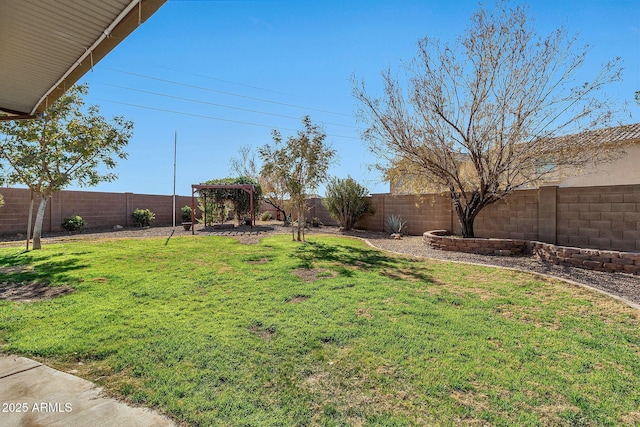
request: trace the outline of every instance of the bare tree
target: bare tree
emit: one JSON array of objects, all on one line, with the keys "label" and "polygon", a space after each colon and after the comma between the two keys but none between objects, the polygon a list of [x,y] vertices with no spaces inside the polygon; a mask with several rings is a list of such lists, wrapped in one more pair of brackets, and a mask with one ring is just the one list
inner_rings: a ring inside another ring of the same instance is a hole
[{"label": "bare tree", "polygon": [[232,173],[239,177],[243,176],[252,178],[259,183],[262,189],[262,200],[274,208],[278,212],[282,214],[283,219],[286,225],[288,216],[287,209],[291,206],[286,199],[287,193],[281,182],[277,178],[267,175],[266,171],[259,168],[255,153],[249,145],[242,145],[239,150],[239,157],[230,159],[230,168]]},{"label": "bare tree", "polygon": [[600,93],[603,86],[620,79],[621,69],[618,58],[605,65],[590,81],[576,81],[576,73],[584,63],[588,48],[578,48],[576,37],[569,36],[565,28],[559,28],[543,38],[533,29],[523,6],[510,7],[507,2],[497,1],[491,10],[484,7],[472,15],[471,25],[454,43],[446,43],[427,37],[418,42],[418,57],[406,66],[408,91],[403,93],[403,83],[389,71],[383,73],[384,93],[379,99],[368,95],[363,82],[354,81],[354,95],[359,102],[359,117],[369,126],[363,135],[380,161],[377,165],[389,181],[400,182],[418,192],[434,191],[449,192],[465,237],[474,237],[473,221],[481,210],[517,189],[538,183],[561,166],[565,170],[576,170],[591,161],[608,158],[612,153],[600,138],[568,138],[562,136],[608,125],[613,117],[613,103]]}]

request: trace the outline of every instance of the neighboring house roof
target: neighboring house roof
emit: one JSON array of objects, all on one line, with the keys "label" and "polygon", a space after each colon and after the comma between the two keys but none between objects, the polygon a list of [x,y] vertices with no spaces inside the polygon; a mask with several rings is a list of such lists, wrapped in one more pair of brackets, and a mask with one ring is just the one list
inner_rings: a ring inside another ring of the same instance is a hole
[{"label": "neighboring house roof", "polygon": [[1,0],[0,5],[0,81],[0,119],[28,118],[41,113],[137,27],[159,9],[167,0]]},{"label": "neighboring house roof", "polygon": [[[612,148],[625,154],[611,162],[596,163],[580,171],[567,172],[568,168],[563,171],[558,171],[558,176],[552,175],[545,179],[543,185],[578,186],[615,185],[640,184],[640,169],[636,166],[640,160],[640,123],[634,123],[584,132],[558,137],[574,139],[586,146],[598,144],[606,144]],[[390,193],[395,194],[412,194],[412,192],[406,189],[401,178],[396,182],[390,182]],[[458,152],[457,156],[462,160],[466,159],[466,155]]]},{"label": "neighboring house roof", "polygon": [[633,124],[623,125],[590,131],[581,132],[581,133],[564,136],[559,138],[569,138],[584,141],[607,143],[615,145],[622,145],[640,142],[640,123]]}]

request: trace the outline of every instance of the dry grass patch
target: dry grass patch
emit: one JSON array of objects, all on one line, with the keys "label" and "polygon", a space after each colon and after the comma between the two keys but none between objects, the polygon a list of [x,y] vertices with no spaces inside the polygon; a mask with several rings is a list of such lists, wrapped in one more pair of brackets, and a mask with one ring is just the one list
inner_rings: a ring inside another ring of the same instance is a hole
[{"label": "dry grass patch", "polygon": [[301,303],[309,299],[309,296],[304,295],[300,295],[291,298],[286,301],[293,304]]},{"label": "dry grass patch", "polygon": [[373,316],[369,311],[367,308],[361,307],[357,309],[357,316],[359,317],[363,317],[367,319],[372,319],[373,317]]},{"label": "dry grass patch", "polygon": [[338,276],[337,272],[325,269],[319,268],[299,268],[292,271],[291,273],[296,276],[300,278],[305,282],[313,282],[325,278],[334,278]]}]

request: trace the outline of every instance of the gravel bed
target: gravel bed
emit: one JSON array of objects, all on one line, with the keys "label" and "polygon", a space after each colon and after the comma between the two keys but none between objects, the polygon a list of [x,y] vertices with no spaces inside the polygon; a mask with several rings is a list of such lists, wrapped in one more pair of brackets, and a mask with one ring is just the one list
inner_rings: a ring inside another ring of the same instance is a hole
[{"label": "gravel bed", "polygon": [[[319,234],[336,234],[361,238],[367,240],[373,247],[398,253],[438,260],[471,263],[509,268],[551,276],[585,285],[615,296],[640,309],[640,277],[621,273],[606,273],[566,266],[559,266],[544,262],[533,256],[506,257],[481,255],[437,250],[428,247],[424,244],[422,236],[406,236],[399,240],[392,239],[385,233],[363,231],[339,232],[338,227],[320,227],[306,230],[308,235]],[[44,245],[48,243],[93,239],[171,237],[176,236],[191,236],[192,232],[177,226],[174,231],[172,227],[128,228],[119,231],[107,230],[86,230],[80,233],[47,233],[42,240]],[[279,222],[265,222],[254,227],[242,226],[227,230],[218,230],[208,227],[197,226],[195,235],[219,235],[233,237],[246,244],[256,243],[267,234],[290,234],[290,228],[281,226]],[[0,245],[6,246],[24,245],[24,236],[0,236]]]},{"label": "gravel bed", "polygon": [[556,265],[544,262],[535,256],[520,256],[516,257],[500,256],[490,256],[438,250],[427,247],[424,243],[422,236],[411,236],[405,237],[401,240],[393,240],[384,235],[377,236],[368,233],[364,236],[374,247],[395,252],[438,260],[471,263],[510,268],[530,272],[551,276],[571,281],[591,287],[619,297],[640,306],[640,277],[628,274],[600,272],[573,267]]}]

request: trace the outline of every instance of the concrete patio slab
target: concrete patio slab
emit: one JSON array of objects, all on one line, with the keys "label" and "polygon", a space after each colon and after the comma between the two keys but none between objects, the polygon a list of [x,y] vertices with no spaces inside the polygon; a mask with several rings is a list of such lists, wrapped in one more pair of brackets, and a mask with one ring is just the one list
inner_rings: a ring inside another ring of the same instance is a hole
[{"label": "concrete patio slab", "polygon": [[100,388],[90,382],[70,374],[58,371],[26,358],[14,356],[0,356],[0,425],[4,427],[33,427],[37,426],[74,427],[86,426],[97,427],[126,426],[173,427],[177,426],[171,420],[149,409],[132,407],[114,399],[102,397]]}]

